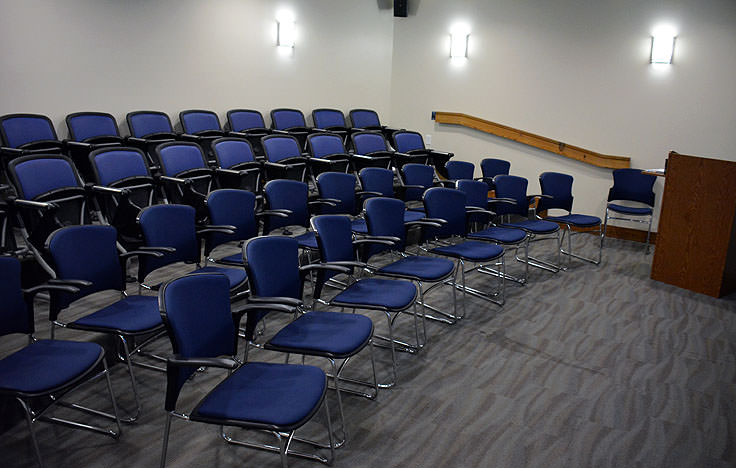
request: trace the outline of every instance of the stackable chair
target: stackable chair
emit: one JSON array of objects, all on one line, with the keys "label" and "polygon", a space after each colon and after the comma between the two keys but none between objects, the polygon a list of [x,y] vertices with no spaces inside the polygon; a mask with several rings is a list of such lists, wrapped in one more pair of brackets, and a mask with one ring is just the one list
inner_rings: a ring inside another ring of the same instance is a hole
[{"label": "stackable chair", "polygon": [[448,161],[445,165],[448,179],[453,181],[464,180],[476,180],[474,177],[475,166],[473,163],[465,161],[459,161]]},{"label": "stackable chair", "polygon": [[390,138],[393,133],[399,129],[390,128],[381,124],[380,119],[376,111],[368,109],[353,109],[349,111],[349,117],[352,129],[363,130],[372,130],[381,132],[386,139]]},{"label": "stackable chair", "polygon": [[[46,246],[52,260],[56,277],[61,280],[80,284],[79,291],[75,293],[51,290],[50,295],[49,318],[51,322],[51,336],[53,340],[57,327],[107,334],[114,338],[119,360],[126,362],[136,406],[135,413],[122,421],[129,422],[135,421],[140,415],[140,400],[132,365],[157,370],[163,369],[139,359],[133,361],[132,355],[151,356],[143,351],[144,347],[163,334],[164,328],[158,313],[156,296],[130,295],[125,294],[127,260],[134,256],[140,261],[146,258],[154,258],[163,256],[162,249],[150,248],[146,250],[138,250],[120,254],[116,247],[117,233],[113,227],[100,225],[68,226],[56,231],[49,236]],[[119,291],[120,299],[100,309],[82,316],[70,322],[62,322],[60,318],[72,303],[99,291]]]},{"label": "stackable chair", "polygon": [[261,144],[261,137],[270,134],[271,130],[266,127],[263,116],[260,111],[249,109],[232,109],[227,112],[227,121],[224,128],[234,136],[247,139],[251,144],[254,152],[257,157],[262,158],[264,154]]},{"label": "stackable chair", "polygon": [[110,147],[92,151],[89,156],[90,164],[93,172],[95,185],[93,190],[97,196],[98,205],[102,215],[106,221],[117,229],[120,243],[125,250],[139,246],[142,242],[142,235],[137,220],[137,216],[143,208],[157,203],[157,187],[149,169],[145,155],[141,150],[130,147]]},{"label": "stackable chair", "polygon": [[27,247],[42,267],[53,277],[53,271],[48,264],[44,251],[44,243],[50,233],[62,226],[86,224],[91,222],[92,212],[90,191],[86,189],[73,163],[68,157],[61,155],[48,155],[41,154],[18,157],[8,164],[8,175],[18,197],[9,200],[16,213],[19,227]]},{"label": "stackable chair", "polygon": [[[502,306],[505,300],[504,292],[505,288],[504,276],[505,272],[504,250],[501,246],[483,241],[473,240],[467,240],[467,231],[468,219],[470,215],[480,213],[484,211],[476,208],[467,206],[467,199],[464,193],[456,189],[440,187],[434,187],[427,190],[424,195],[424,202],[427,218],[431,222],[439,223],[441,227],[427,227],[424,232],[429,245],[423,248],[432,254],[452,258],[457,261],[457,267],[460,272],[462,284],[456,287],[463,292],[463,314],[455,316],[456,320],[465,317],[466,294],[470,294]],[[466,285],[466,274],[481,269],[490,270],[489,265],[498,266],[498,289],[494,292],[486,292]],[[469,270],[464,267],[466,262],[474,263],[476,266]],[[432,244],[438,245],[433,248]]]},{"label": "stackable chair", "polygon": [[[454,323],[457,318],[456,288],[455,287],[457,270],[453,262],[446,259],[424,256],[410,255],[406,254],[407,230],[413,227],[440,227],[441,224],[424,219],[404,222],[405,205],[399,200],[391,198],[376,197],[365,201],[365,214],[368,227],[368,234],[375,238],[388,237],[398,239],[393,246],[377,245],[369,246],[365,258],[369,260],[370,256],[381,250],[388,249],[393,253],[399,255],[399,259],[372,272],[377,275],[385,276],[409,280],[417,283],[419,293],[418,304],[427,309],[445,316],[437,317],[422,313],[423,337],[421,347],[426,343],[426,330],[425,317],[447,323]],[[424,302],[424,296],[450,279],[453,295],[453,313],[444,312]],[[422,285],[426,283],[430,286],[425,289]]]},{"label": "stackable chair", "polygon": [[363,169],[369,167],[377,167],[387,169],[393,169],[393,159],[394,151],[389,147],[386,139],[383,134],[378,131],[361,131],[352,133],[350,137],[354,151],[353,157],[351,158],[355,172],[358,173]]},{"label": "stackable chair", "polygon": [[[372,193],[378,193],[380,197],[396,198],[404,200],[406,190],[418,187],[408,187],[404,185],[394,186],[393,183],[394,176],[392,170],[381,168],[375,168],[369,167],[361,170],[359,176],[362,187],[367,194],[366,197],[370,197]],[[424,217],[424,213],[419,211],[413,211],[409,210],[404,212],[404,221],[414,221]]]},{"label": "stackable chair", "polygon": [[[282,467],[288,466],[287,455],[300,456],[330,464],[334,458],[333,434],[326,396],[327,379],[323,370],[312,366],[255,362],[241,363],[236,356],[238,340],[237,325],[245,310],[231,311],[228,293],[228,279],[219,274],[208,273],[189,275],[172,280],[164,285],[159,292],[160,313],[168,331],[174,353],[167,361],[167,380],[165,404],[166,417],[160,466],[165,466],[172,419],[176,417],[184,420],[218,425],[222,436],[228,443],[280,453]],[[188,413],[183,413],[177,404],[182,387],[199,367],[215,367],[229,370],[227,376],[216,386]],[[291,447],[295,431],[311,419],[323,405],[326,413],[330,456],[326,458],[314,453],[297,452]],[[279,446],[237,440],[225,432],[224,426],[262,431],[275,435]]]},{"label": "stackable chair", "polygon": [[509,175],[510,167],[510,162],[505,160],[490,158],[484,158],[480,165],[484,182],[488,185],[488,191],[495,190],[495,185],[493,182],[493,178],[498,175]]},{"label": "stackable chair", "polygon": [[[343,435],[342,439],[336,442],[335,447],[343,445],[347,438],[341,393],[345,391],[375,400],[378,390],[373,352],[373,322],[367,317],[356,314],[310,310],[303,302],[303,288],[306,275],[315,271],[325,271],[350,272],[347,267],[315,264],[299,267],[298,243],[293,239],[280,236],[267,236],[251,239],[245,244],[243,255],[251,287],[249,302],[254,307],[262,303],[264,309],[249,311],[246,326],[246,339],[250,345],[254,340],[254,331],[258,321],[271,311],[287,312],[295,315],[295,319],[280,330],[264,344],[263,348],[284,353],[297,355],[323,357],[329,361],[332,373],[327,375],[333,379],[336,391]],[[349,360],[369,346],[373,373],[371,382],[345,378],[341,375]],[[340,387],[343,381],[370,387],[372,391],[366,392]],[[269,304],[279,304],[279,308],[269,309]],[[338,367],[335,361],[343,361]]]},{"label": "stackable chair", "polygon": [[346,122],[345,117],[342,111],[337,109],[321,108],[312,110],[312,117],[314,128],[324,130],[340,136],[343,140],[343,142],[347,144],[347,138],[350,131]]},{"label": "stackable chair", "polygon": [[187,110],[179,112],[179,117],[183,132],[180,138],[197,143],[203,150],[208,157],[211,152],[211,145],[214,140],[226,136],[221,127],[219,118],[215,112],[204,110]]},{"label": "stackable chair", "polygon": [[232,296],[236,299],[247,292],[247,277],[242,268],[235,268],[212,266],[201,267],[202,241],[204,237],[215,233],[228,234],[235,234],[235,226],[217,226],[211,225],[197,226],[195,220],[195,211],[193,207],[186,205],[169,204],[167,205],[154,205],[143,210],[139,216],[139,221],[144,237],[146,248],[167,248],[163,255],[155,257],[147,257],[141,258],[138,268],[138,281],[145,287],[155,290],[156,286],[144,283],[147,276],[154,271],[165,266],[180,262],[195,264],[194,272],[209,273],[213,272],[224,275],[228,278]]},{"label": "stackable chair", "polygon": [[[74,293],[79,291],[79,286],[58,281],[54,284],[45,284],[25,290],[21,290],[21,266],[17,258],[0,255],[0,297],[4,304],[0,311],[0,336],[15,334],[28,334],[28,345],[0,359],[0,397],[15,400],[21,405],[30,434],[36,460],[39,466],[44,466],[34,429],[34,422],[45,421],[106,435],[117,439],[121,433],[115,398],[110,381],[104,349],[98,343],[55,340],[37,340],[35,336],[33,299],[36,294],[53,290]],[[109,414],[60,399],[75,389],[104,374],[113,412]],[[56,404],[75,408],[115,420],[116,430],[92,426],[87,423],[68,420],[45,414]],[[45,406],[37,407],[39,401],[45,401]]]},{"label": "stackable chair", "polygon": [[426,148],[421,134],[414,131],[400,130],[393,133],[392,137],[396,151],[400,153],[409,155],[409,158],[404,158],[406,162],[426,164],[433,166],[438,174],[447,178],[445,167],[447,163],[454,155],[454,153],[434,150]]},{"label": "stackable chair", "polygon": [[161,175],[159,179],[165,195],[169,202],[177,204],[185,204],[195,207],[197,211],[198,220],[203,220],[206,216],[206,209],[203,204],[207,195],[214,187],[213,169],[209,167],[201,146],[191,142],[176,141],[159,144],[155,150],[160,166]]},{"label": "stackable chair", "polygon": [[263,136],[261,142],[264,152],[266,160],[265,165],[265,172],[267,180],[288,179],[306,182],[309,174],[308,169],[308,159],[301,151],[302,147],[296,137],[292,135],[278,134]]},{"label": "stackable chair", "polygon": [[0,154],[3,159],[2,168],[4,169],[9,160],[20,156],[32,154],[64,154],[66,150],[64,143],[59,140],[51,120],[47,116],[36,114],[8,114],[0,117]]},{"label": "stackable chair", "polygon": [[257,195],[261,195],[262,187],[263,164],[255,158],[254,150],[250,142],[246,139],[230,137],[223,137],[212,142],[212,149],[218,169],[216,171],[218,184],[222,187],[247,190]]},{"label": "stackable chair", "polygon": [[[511,200],[515,203],[500,203],[495,206],[495,212],[499,215],[506,218],[506,222],[501,226],[523,229],[528,235],[524,260],[520,259],[517,251],[516,260],[525,263],[525,273],[524,278],[528,279],[528,265],[556,273],[561,269],[560,236],[560,229],[558,224],[550,221],[543,220],[537,216],[536,212],[532,205],[536,200],[552,198],[548,195],[527,195],[528,180],[524,178],[510,175],[498,175],[494,179],[496,197]],[[556,240],[557,263],[553,263],[529,256],[529,243],[552,238]]]},{"label": "stackable chair", "polygon": [[[353,279],[354,269],[366,270],[369,264],[358,260],[357,251],[362,245],[380,244],[391,245],[395,244],[395,239],[366,237],[353,241],[350,218],[343,215],[319,215],[311,219],[312,228],[318,233],[318,243],[320,251],[320,262],[324,265],[346,267],[348,271],[318,270],[313,295],[314,300],[330,306],[345,308],[371,310],[383,312],[387,319],[389,337],[384,337],[374,334],[374,338],[389,342],[392,356],[392,376],[390,381],[378,384],[379,387],[391,387],[397,382],[396,348],[398,344],[400,350],[414,352],[421,347],[422,343],[419,336],[418,314],[416,310],[417,288],[411,281],[379,278],[369,278]],[[413,307],[416,343],[412,345],[395,339],[393,329],[395,321],[403,312]],[[327,284],[334,285],[333,281],[328,283],[337,274],[349,274],[350,283],[336,295],[328,300],[321,299],[323,287]]]},{"label": "stackable chair", "polygon": [[[642,173],[641,169],[628,168],[613,170],[614,184],[609,191],[603,230],[603,239],[605,239],[607,225],[609,219],[627,221],[648,224],[645,253],[649,254],[650,248],[649,241],[653,216],[653,209],[655,201],[655,195],[652,189],[657,176]],[[630,206],[611,202],[620,201],[635,202],[636,206]]]},{"label": "stackable chair", "polygon": [[356,177],[352,174],[332,172],[321,173],[317,178],[317,186],[320,199],[332,201],[335,205],[324,205],[319,212],[322,214],[343,214],[351,216],[351,223],[353,231],[360,234],[367,234],[367,228],[365,220],[362,215],[362,202],[366,196],[380,196],[379,192],[356,191],[357,182]]},{"label": "stackable chair", "polygon": [[310,156],[309,160],[312,177],[316,177],[323,172],[348,172],[351,167],[351,160],[354,156],[347,153],[344,143],[344,138],[337,134],[324,132],[308,135],[307,140],[307,145]]},{"label": "stackable chair", "polygon": [[85,180],[89,181],[93,179],[93,171],[90,165],[89,154],[95,150],[108,147],[119,147],[123,145],[124,141],[119,132],[117,122],[111,114],[99,112],[79,112],[66,115],[66,123],[69,133],[69,138],[65,141],[70,157]]},{"label": "stackable chair", "polygon": [[424,211],[424,207],[422,203],[423,195],[426,190],[435,186],[443,186],[454,187],[454,182],[449,180],[439,180],[435,178],[435,169],[428,165],[422,164],[409,163],[402,166],[399,172],[400,174],[399,180],[405,187],[404,198],[411,210]]},{"label": "stackable chair", "polygon": [[306,148],[306,136],[319,130],[308,127],[303,112],[297,109],[287,108],[279,108],[271,110],[270,114],[272,122],[272,129],[282,132],[285,132],[296,138],[299,144],[300,152]]},{"label": "stackable chair", "polygon": [[157,171],[159,163],[155,151],[155,147],[162,143],[175,141],[178,137],[174,130],[169,116],[165,113],[157,111],[148,111],[144,110],[131,112],[126,115],[126,119],[130,134],[126,139],[128,144],[142,150],[146,155],[151,166],[152,171]]},{"label": "stackable chair", "polygon": [[[570,259],[573,257],[596,264],[600,263],[602,256],[603,235],[600,218],[594,216],[572,213],[573,197],[572,192],[573,176],[552,172],[543,172],[539,178],[542,195],[548,195],[552,198],[541,198],[537,207],[537,212],[542,212],[552,209],[559,209],[567,211],[567,214],[556,216],[547,216],[543,219],[557,223],[563,227],[560,243],[560,251]],[[588,258],[573,253],[572,246],[573,227],[590,231],[597,228],[599,240],[599,250],[597,259]],[[568,242],[568,247],[566,251],[562,247],[566,234]]]}]

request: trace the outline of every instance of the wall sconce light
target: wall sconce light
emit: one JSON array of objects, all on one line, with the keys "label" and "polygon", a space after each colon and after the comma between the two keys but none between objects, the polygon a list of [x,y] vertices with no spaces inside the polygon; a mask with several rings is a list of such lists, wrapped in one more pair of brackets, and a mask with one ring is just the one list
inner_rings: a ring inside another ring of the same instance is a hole
[{"label": "wall sconce light", "polygon": [[457,28],[451,32],[450,49],[450,58],[463,58],[467,57],[468,45],[468,40],[469,34],[466,29],[461,29]]},{"label": "wall sconce light", "polygon": [[650,64],[671,64],[672,62],[675,40],[676,37],[674,32],[670,29],[660,29],[653,34],[651,44]]},{"label": "wall sconce light", "polygon": [[282,13],[277,16],[277,47],[293,48],[295,44],[295,23],[293,18],[290,14]]}]

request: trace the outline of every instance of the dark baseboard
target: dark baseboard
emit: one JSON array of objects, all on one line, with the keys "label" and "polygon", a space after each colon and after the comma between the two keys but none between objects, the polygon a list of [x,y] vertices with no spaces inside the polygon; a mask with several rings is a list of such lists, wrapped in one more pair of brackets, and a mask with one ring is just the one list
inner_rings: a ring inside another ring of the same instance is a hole
[{"label": "dark baseboard", "polygon": [[[639,242],[644,243],[646,240],[647,232],[645,231],[631,228],[608,225],[606,232],[606,237]],[[650,244],[656,244],[657,232],[652,231],[650,237]],[[583,228],[573,228],[573,231],[579,231],[597,232],[597,229],[593,231]]]}]

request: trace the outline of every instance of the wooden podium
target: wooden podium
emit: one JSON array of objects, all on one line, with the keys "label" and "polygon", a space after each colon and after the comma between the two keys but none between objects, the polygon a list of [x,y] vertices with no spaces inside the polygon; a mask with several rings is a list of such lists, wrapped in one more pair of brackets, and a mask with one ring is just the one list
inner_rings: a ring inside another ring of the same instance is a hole
[{"label": "wooden podium", "polygon": [[670,152],[666,171],[664,192],[651,274],[651,278],[689,290],[719,298],[736,290],[736,162],[682,155],[675,152]]}]

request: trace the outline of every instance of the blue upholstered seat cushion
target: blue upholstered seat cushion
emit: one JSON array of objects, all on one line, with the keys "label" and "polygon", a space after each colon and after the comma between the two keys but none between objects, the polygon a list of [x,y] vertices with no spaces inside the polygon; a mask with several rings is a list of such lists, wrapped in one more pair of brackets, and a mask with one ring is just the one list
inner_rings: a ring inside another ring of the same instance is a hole
[{"label": "blue upholstered seat cushion", "polygon": [[609,209],[617,212],[631,215],[644,216],[652,214],[652,209],[647,207],[632,207],[610,203],[607,206]]},{"label": "blue upholstered seat cushion", "polygon": [[283,349],[294,349],[296,353],[300,350],[326,353],[338,356],[349,355],[363,347],[372,335],[373,324],[371,319],[362,315],[336,312],[318,311],[313,311],[303,315],[283,328],[266,344],[266,348],[273,347]]},{"label": "blue upholstered seat cushion", "polygon": [[146,331],[162,325],[158,304],[158,298],[154,296],[143,296],[136,295],[129,296],[95,312],[81,318],[70,324],[73,328],[96,329],[113,330],[132,333]]},{"label": "blue upholstered seat cushion", "polygon": [[533,234],[548,234],[553,233],[559,230],[559,226],[557,224],[550,221],[540,220],[524,220],[517,222],[504,224],[504,226],[522,229]]},{"label": "blue upholstered seat cushion", "polygon": [[351,230],[354,232],[362,234],[367,234],[368,232],[367,224],[365,219],[359,218],[360,219],[356,219],[352,220],[351,225]]},{"label": "blue upholstered seat cushion", "polygon": [[241,265],[243,264],[242,253],[238,253],[228,256],[224,257],[220,259],[220,262],[224,263],[228,263]]},{"label": "blue upholstered seat cushion", "polygon": [[406,210],[404,213],[404,222],[415,221],[426,217],[426,213],[423,211]]},{"label": "blue upholstered seat cushion", "polygon": [[245,364],[208,394],[191,414],[191,420],[215,418],[265,424],[283,427],[297,425],[313,413],[316,407],[320,403],[326,388],[326,380],[324,372],[317,367],[300,365],[276,364],[255,362]]},{"label": "blue upholstered seat cushion", "polygon": [[0,360],[0,389],[28,393],[40,393],[57,388],[75,379],[93,366],[103,354],[103,349],[97,343],[54,340],[40,340]]},{"label": "blue upholstered seat cushion", "polygon": [[378,270],[378,274],[384,274],[404,276],[409,276],[424,281],[433,281],[441,279],[450,274],[454,268],[454,263],[450,260],[439,258],[420,256],[409,256],[392,263]]},{"label": "blue upholstered seat cushion", "polygon": [[558,216],[552,216],[545,218],[551,221],[563,223],[581,227],[590,227],[597,226],[601,224],[601,219],[597,217],[588,215],[576,214],[568,214],[570,215]]},{"label": "blue upholstered seat cushion", "polygon": [[503,243],[514,244],[520,242],[526,238],[526,233],[524,230],[499,227],[494,227],[466,235],[470,239],[479,239]]},{"label": "blue upholstered seat cushion", "polygon": [[417,290],[413,283],[408,281],[373,278],[368,278],[357,281],[351,285],[345,290],[333,298],[331,302],[341,303],[369,307],[386,308],[394,310],[403,310],[412,304],[417,294]]},{"label": "blue upholstered seat cushion", "polygon": [[302,234],[294,237],[298,242],[299,248],[316,249],[318,248],[315,233],[311,231]]},{"label": "blue upholstered seat cushion", "polygon": [[247,278],[247,275],[244,269],[240,268],[224,268],[213,266],[208,266],[196,270],[197,273],[217,273],[224,274],[228,279],[230,288],[237,286],[244,282]]},{"label": "blue upholstered seat cushion", "polygon": [[438,247],[429,251],[433,253],[473,261],[486,261],[493,260],[502,256],[504,251],[500,246],[477,241],[467,241],[454,245]]}]

